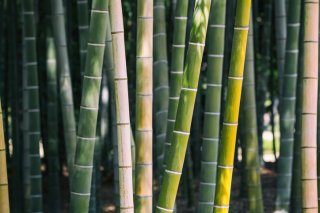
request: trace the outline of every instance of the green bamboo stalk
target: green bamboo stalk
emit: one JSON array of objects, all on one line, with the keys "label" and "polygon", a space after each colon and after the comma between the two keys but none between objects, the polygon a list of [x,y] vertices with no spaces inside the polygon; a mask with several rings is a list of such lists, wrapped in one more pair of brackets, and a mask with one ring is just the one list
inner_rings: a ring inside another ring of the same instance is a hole
[{"label": "green bamboo stalk", "polygon": [[35,15],[34,0],[23,1],[23,31],[24,53],[23,51],[24,59],[24,71],[23,76],[24,100],[23,104],[25,132],[24,134],[25,150],[27,154],[25,163],[26,180],[31,185],[27,189],[27,195],[28,209],[31,212],[41,212],[43,208],[42,203],[42,177],[40,169],[40,163],[39,145],[41,133],[40,122],[38,75],[37,63],[36,42]]},{"label": "green bamboo stalk", "polygon": [[165,143],[166,137],[167,122],[168,110],[169,92],[168,79],[168,67],[167,44],[166,19],[166,11],[165,0],[154,0],[154,21],[155,25],[154,30],[154,49],[153,53],[154,55],[154,59],[153,63],[154,69],[154,98],[155,96],[154,104],[155,137],[156,141],[157,163],[159,172],[161,175],[163,168]]},{"label": "green bamboo stalk", "polygon": [[188,1],[182,0],[178,0],[177,3],[175,14],[173,28],[174,26],[173,37],[172,52],[171,56],[170,79],[169,103],[167,123],[166,138],[166,142],[164,148],[164,160],[163,164],[164,170],[168,159],[168,153],[170,149],[175,122],[179,100],[179,97],[182,84],[183,69],[184,63],[185,51],[186,31],[188,16]]},{"label": "green bamboo stalk", "polygon": [[85,68],[85,63],[87,52],[87,43],[89,26],[88,7],[88,0],[77,0],[77,11],[78,23],[79,41],[80,61],[80,68],[82,76]]},{"label": "green bamboo stalk", "polygon": [[214,207],[214,213],[225,213],[229,212],[230,194],[234,160],[236,139],[238,122],[243,77],[247,40],[249,25],[251,4],[251,0],[238,0],[237,2],[234,32],[231,56],[231,60],[228,78],[228,88],[225,109],[223,127],[222,125],[221,141],[219,147],[218,165]]},{"label": "green bamboo stalk", "polygon": [[3,119],[2,115],[1,100],[0,102],[0,202],[1,212],[6,213],[10,213],[9,199],[8,184],[7,170],[6,155],[6,151],[3,126]]},{"label": "green bamboo stalk", "polygon": [[248,202],[247,213],[264,213],[263,204],[262,191],[261,186],[260,169],[260,165],[258,149],[258,143],[256,111],[255,83],[254,68],[254,58],[253,29],[252,18],[250,21],[250,28],[248,36],[247,50],[246,54],[243,87],[243,92],[241,97],[240,120],[240,140],[242,147],[242,160],[244,172],[245,183],[246,193],[247,191],[246,197]]},{"label": "green bamboo stalk", "polygon": [[48,131],[47,142],[48,152],[47,150],[48,160],[48,170],[50,183],[49,190],[49,207],[51,210],[51,212],[60,212],[60,194],[59,173],[60,169],[59,154],[58,126],[58,110],[57,71],[56,54],[54,45],[54,41],[50,34],[47,38],[47,107],[47,119],[46,119]]},{"label": "green bamboo stalk", "polygon": [[179,101],[175,126],[174,128],[171,147],[169,151],[169,156],[166,169],[165,170],[156,212],[172,212],[176,197],[184,160],[186,153],[187,145],[189,138],[191,124],[200,73],[201,65],[207,30],[211,0],[200,0],[196,3],[193,22],[190,35],[189,47],[187,52],[186,61],[184,68],[183,80]]},{"label": "green bamboo stalk", "polygon": [[85,72],[83,78],[83,85],[78,127],[77,143],[70,190],[71,198],[70,211],[75,213],[88,212],[89,205],[93,163],[93,158],[96,139],[96,131],[99,103],[102,69],[105,45],[109,1],[99,0],[92,0],[91,20],[89,29],[87,49],[88,51],[86,61]]},{"label": "green bamboo stalk", "polygon": [[287,24],[286,4],[285,0],[275,0],[275,14],[276,40],[277,64],[279,84],[279,94],[281,94],[282,86],[283,85],[282,80],[282,76],[284,72],[285,64],[285,59],[286,41],[287,35],[286,22]]},{"label": "green bamboo stalk", "polygon": [[301,0],[292,0],[292,3],[289,3],[287,25],[287,39],[286,48],[285,69],[283,75],[283,82],[287,82],[283,86],[280,101],[281,106],[280,109],[280,130],[281,134],[280,141],[280,155],[278,161],[277,173],[278,171],[277,183],[276,210],[284,210],[288,211],[290,204],[291,185],[292,177],[293,150],[295,114],[296,96],[296,84],[298,65],[299,41]]},{"label": "green bamboo stalk", "polygon": [[317,180],[317,105],[318,89],[318,60],[313,59],[318,59],[319,41],[318,43],[319,31],[319,0],[304,0],[304,46],[302,82],[302,99],[301,120],[302,124],[301,133],[301,171],[302,193],[302,212],[307,213],[318,213],[318,203]]},{"label": "green bamboo stalk", "polygon": [[110,10],[111,26],[112,38],[114,61],[114,80],[113,84],[114,88],[116,111],[117,130],[118,152],[119,191],[120,195],[120,212],[134,212],[133,195],[132,165],[131,144],[131,135],[130,122],[129,109],[128,88],[127,71],[125,55],[124,40],[124,32],[123,23],[122,4],[120,0],[110,0]]},{"label": "green bamboo stalk", "polygon": [[75,120],[72,88],[70,72],[69,61],[68,53],[67,48],[66,31],[65,26],[65,16],[63,7],[62,0],[51,0],[52,20],[53,31],[56,50],[59,77],[60,97],[61,108],[62,114],[63,132],[65,143],[67,157],[67,161],[69,172],[69,176],[72,177],[72,171],[75,153],[76,143],[76,124]]},{"label": "green bamboo stalk", "polygon": [[225,36],[226,2],[225,0],[213,0],[211,5],[208,44],[208,53],[207,82],[207,86],[204,119],[204,128],[202,142],[201,162],[200,185],[200,192],[198,206],[198,212],[204,213],[213,211],[214,201],[217,165],[220,127],[221,94],[223,69],[224,47]]},{"label": "green bamboo stalk", "polygon": [[153,186],[152,171],[152,152],[153,154],[152,145],[152,101],[153,97],[152,92],[153,87],[152,83],[153,81],[152,76],[153,32],[153,0],[138,0],[137,17],[137,32],[136,67],[136,126],[135,135],[136,149],[135,198],[135,212],[147,213],[152,212],[152,191]]}]

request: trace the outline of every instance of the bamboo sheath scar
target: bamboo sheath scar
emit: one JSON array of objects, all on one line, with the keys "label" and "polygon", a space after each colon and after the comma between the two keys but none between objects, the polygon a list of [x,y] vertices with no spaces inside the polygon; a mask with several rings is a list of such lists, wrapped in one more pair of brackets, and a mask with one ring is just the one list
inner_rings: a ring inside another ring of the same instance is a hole
[{"label": "bamboo sheath scar", "polygon": [[251,0],[240,0],[237,2],[234,32],[231,56],[231,60],[228,79],[228,88],[224,116],[223,127],[222,125],[221,141],[219,146],[219,150],[217,174],[217,185],[215,194],[214,213],[225,213],[229,212],[230,193],[231,187],[236,139],[241,95],[246,49],[249,26],[251,4]]},{"label": "bamboo sheath scar", "polygon": [[6,160],[6,151],[3,126],[3,118],[1,104],[1,100],[0,102],[0,200],[1,212],[4,213],[10,213],[9,197],[8,188],[7,165]]},{"label": "bamboo sheath scar", "polygon": [[24,131],[23,139],[24,139],[24,150],[27,155],[24,160],[25,166],[25,178],[26,206],[27,211],[34,212],[43,212],[42,199],[42,177],[40,169],[41,164],[39,150],[39,144],[41,135],[40,120],[39,94],[38,73],[38,68],[36,46],[35,12],[34,4],[34,0],[23,1],[23,40],[24,47],[23,54],[24,58],[23,87],[23,107]]},{"label": "bamboo sheath scar", "polygon": [[87,50],[88,50],[86,61],[85,72],[83,78],[83,84],[81,101],[77,137],[77,143],[70,190],[70,212],[77,213],[87,213],[89,209],[90,194],[93,166],[93,161],[96,138],[96,131],[99,103],[101,80],[105,46],[106,32],[108,16],[108,1],[102,0],[92,0],[91,19],[88,38]]},{"label": "bamboo sheath scar", "polygon": [[200,192],[198,206],[198,213],[212,213],[213,209],[214,201],[217,165],[219,143],[220,127],[221,97],[224,53],[225,34],[226,0],[212,0],[208,33],[208,53],[207,58],[208,62],[207,73],[207,85],[204,118],[204,128],[202,142],[201,162],[200,185]]},{"label": "bamboo sheath scar", "polygon": [[130,122],[129,109],[128,88],[127,71],[125,54],[124,39],[123,17],[121,0],[110,0],[110,13],[114,61],[114,84],[113,82],[115,96],[116,114],[117,130],[118,152],[119,181],[120,203],[119,211],[122,213],[134,212],[133,195],[132,165],[131,146],[131,135]]},{"label": "bamboo sheath scar", "polygon": [[301,113],[302,115],[301,120],[302,124],[301,135],[301,165],[302,171],[301,175],[302,189],[302,212],[307,213],[317,213],[318,211],[317,173],[317,109],[318,85],[318,59],[318,52],[319,48],[318,44],[319,28],[319,0],[304,0],[304,47],[302,85],[302,109]]},{"label": "bamboo sheath scar", "polygon": [[153,99],[152,94],[153,86],[152,84],[153,80],[152,75],[153,61],[152,57],[153,51],[153,0],[138,0],[137,23],[137,35],[136,70],[136,129],[135,133],[136,153],[135,193],[135,212],[140,213],[148,213],[152,212],[152,193],[153,189],[152,164],[152,152],[153,154],[152,145],[152,105]]},{"label": "bamboo sheath scar", "polygon": [[186,28],[187,28],[188,12],[188,1],[182,0],[178,0],[177,2],[174,20],[174,24],[173,39],[171,60],[170,73],[170,78],[169,105],[167,123],[167,127],[165,144],[164,149],[164,160],[163,164],[164,170],[166,167],[166,163],[168,160],[168,153],[170,149],[171,143],[176,117],[182,83],[183,71],[185,52]]},{"label": "bamboo sheath scar", "polygon": [[278,171],[277,183],[276,210],[289,210],[291,189],[293,155],[294,135],[295,114],[296,96],[296,86],[298,65],[299,47],[300,16],[301,0],[293,0],[289,5],[288,12],[287,27],[288,37],[287,35],[285,66],[284,72],[282,76],[283,82],[287,82],[283,86],[280,101],[281,105],[280,110],[280,130],[281,134],[280,141],[280,155],[278,161],[277,173]]},{"label": "bamboo sheath scar", "polygon": [[158,203],[156,207],[156,212],[173,212],[174,205],[177,193],[183,165],[186,153],[187,145],[189,139],[191,123],[197,91],[201,65],[207,30],[211,0],[200,0],[196,3],[190,36],[189,46],[186,58],[184,69],[183,80],[178,107],[176,121],[173,133],[172,143],[169,152],[169,156],[162,183]]},{"label": "bamboo sheath scar", "polygon": [[64,139],[66,148],[67,160],[70,177],[72,177],[72,171],[76,145],[76,125],[74,111],[74,106],[72,88],[70,72],[68,52],[67,49],[65,18],[62,0],[51,0],[52,20],[53,31],[55,44],[57,55],[58,70],[59,76],[60,98],[62,117]]},{"label": "bamboo sheath scar", "polygon": [[163,169],[165,143],[166,135],[167,124],[168,108],[169,95],[168,76],[168,67],[167,44],[166,21],[166,8],[164,0],[154,0],[154,31],[153,38],[154,42],[153,51],[154,56],[153,60],[154,80],[154,105],[155,119],[154,117],[155,125],[155,133],[157,156],[157,161],[158,165],[159,173],[162,174],[162,167]]}]

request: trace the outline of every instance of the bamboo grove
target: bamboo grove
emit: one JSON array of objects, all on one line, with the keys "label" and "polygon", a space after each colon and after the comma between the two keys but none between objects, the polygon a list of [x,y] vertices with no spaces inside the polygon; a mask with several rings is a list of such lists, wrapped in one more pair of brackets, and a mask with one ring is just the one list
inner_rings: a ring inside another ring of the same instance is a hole
[{"label": "bamboo grove", "polygon": [[320,130],[319,57],[319,0],[49,0],[0,0],[0,213],[39,213],[43,212],[98,213],[107,212],[134,213],[169,213],[173,212],[224,213],[269,213],[273,212],[318,213],[320,201]]}]

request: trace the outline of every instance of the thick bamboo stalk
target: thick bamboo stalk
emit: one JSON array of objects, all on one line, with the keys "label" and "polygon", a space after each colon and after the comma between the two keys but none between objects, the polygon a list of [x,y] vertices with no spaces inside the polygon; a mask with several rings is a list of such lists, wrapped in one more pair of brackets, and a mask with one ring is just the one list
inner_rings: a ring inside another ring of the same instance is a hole
[{"label": "thick bamboo stalk", "polygon": [[67,46],[64,9],[63,8],[62,0],[51,0],[52,20],[53,31],[55,44],[56,48],[58,68],[59,77],[60,97],[61,108],[62,114],[62,119],[66,151],[68,168],[70,173],[69,176],[72,177],[72,171],[75,153],[76,143],[76,125],[74,111],[74,106],[72,88],[69,61]]},{"label": "thick bamboo stalk", "polygon": [[77,13],[78,23],[79,43],[80,63],[81,76],[83,74],[85,67],[85,63],[87,52],[87,43],[89,26],[88,7],[88,0],[77,0]]},{"label": "thick bamboo stalk", "polygon": [[50,34],[47,38],[47,107],[47,129],[48,127],[47,143],[48,151],[47,149],[48,163],[48,170],[50,183],[49,190],[49,207],[51,210],[51,212],[60,212],[60,186],[59,173],[60,169],[59,154],[58,126],[58,101],[57,72],[57,68],[55,47],[53,39]]},{"label": "thick bamboo stalk", "polygon": [[276,45],[277,59],[277,64],[279,84],[279,94],[281,94],[282,86],[282,76],[284,72],[285,64],[285,55],[286,45],[287,31],[286,27],[287,22],[286,5],[286,0],[275,0],[275,13],[276,41],[277,47]]},{"label": "thick bamboo stalk", "polygon": [[6,151],[3,126],[3,119],[2,115],[1,100],[0,103],[0,208],[2,213],[10,213],[9,199],[8,186],[7,168],[6,157]]},{"label": "thick bamboo stalk", "polygon": [[27,209],[31,212],[41,212],[43,208],[42,203],[42,177],[40,169],[40,163],[39,144],[41,135],[40,120],[39,97],[38,71],[36,47],[35,11],[34,0],[27,0],[23,2],[23,37],[24,49],[23,53],[24,59],[23,85],[24,93],[23,109],[24,115],[24,125],[25,130],[24,134],[25,152],[28,153],[25,159],[25,167],[26,177],[25,181],[29,182],[30,185],[25,189],[27,193]]},{"label": "thick bamboo stalk", "polygon": [[165,170],[156,212],[172,212],[173,210],[177,192],[187,148],[189,137],[192,118],[197,91],[203,53],[207,30],[211,0],[199,0],[196,4],[190,36],[189,47],[187,53],[183,76],[182,85],[179,101],[175,126],[174,128],[171,147],[169,151],[169,156],[166,168]]},{"label": "thick bamboo stalk", "polygon": [[248,204],[247,211],[249,213],[264,213],[263,204],[262,191],[261,187],[260,168],[260,163],[258,150],[258,146],[256,110],[255,82],[254,69],[254,54],[253,35],[253,31],[252,18],[250,21],[250,28],[248,36],[247,50],[246,54],[244,75],[243,88],[243,92],[241,97],[240,120],[240,140],[242,148],[242,160],[244,172],[245,185],[246,191],[246,196]]},{"label": "thick bamboo stalk", "polygon": [[175,123],[180,92],[182,84],[183,69],[184,63],[185,51],[186,31],[188,16],[188,1],[182,0],[178,0],[176,9],[175,14],[173,28],[174,26],[173,37],[172,52],[171,56],[170,79],[169,103],[167,124],[166,137],[164,151],[164,160],[163,164],[164,170],[168,159],[168,154],[171,144],[173,132],[174,127]]},{"label": "thick bamboo stalk", "polygon": [[198,212],[200,213],[213,212],[214,201],[217,165],[219,143],[220,127],[221,96],[222,88],[223,63],[224,53],[226,8],[226,0],[213,0],[211,5],[209,29],[208,42],[208,52],[207,83],[204,117],[204,128],[202,142],[201,162],[200,185],[200,192],[198,206]]},{"label": "thick bamboo stalk", "polygon": [[138,0],[137,19],[137,41],[136,64],[136,123],[135,137],[136,149],[135,198],[135,212],[147,213],[152,212],[152,191],[153,186],[152,171],[152,152],[153,154],[152,145],[152,105],[153,99],[152,92],[153,88],[152,67],[153,57],[152,59],[153,49],[153,0]]},{"label": "thick bamboo stalk", "polygon": [[110,12],[111,24],[112,38],[114,61],[114,80],[113,84],[114,88],[116,111],[118,152],[119,191],[120,195],[120,212],[134,212],[133,195],[132,165],[131,146],[131,135],[130,122],[129,109],[128,88],[127,71],[125,54],[124,39],[123,17],[122,10],[122,3],[118,0],[110,0]]},{"label": "thick bamboo stalk", "polygon": [[317,180],[317,108],[318,86],[318,59],[318,52],[319,48],[318,44],[319,22],[319,0],[304,0],[304,49],[302,81],[302,99],[301,120],[302,124],[301,133],[301,166],[302,196],[302,212],[307,213],[318,213],[318,203]]},{"label": "thick bamboo stalk", "polygon": [[232,177],[237,130],[242,86],[246,49],[249,26],[251,4],[251,0],[238,0],[237,2],[234,32],[231,56],[231,61],[228,78],[228,88],[225,108],[224,119],[221,136],[221,141],[219,146],[219,150],[217,174],[214,209],[213,213],[227,213],[229,210],[230,194]]},{"label": "thick bamboo stalk", "polygon": [[296,84],[298,65],[300,20],[301,0],[292,0],[292,2],[289,6],[287,24],[287,39],[286,48],[285,69],[282,78],[285,83],[283,86],[280,99],[280,130],[281,134],[280,141],[280,153],[277,170],[278,174],[277,179],[277,190],[276,207],[277,211],[282,209],[288,211],[290,204],[291,185],[292,175],[293,151],[294,133],[295,115],[296,93]]},{"label": "thick bamboo stalk", "polygon": [[155,136],[156,142],[157,162],[159,173],[162,173],[164,158],[164,151],[166,139],[167,120],[168,110],[169,93],[168,78],[168,67],[167,44],[166,19],[166,11],[165,0],[154,0],[154,24],[155,22],[154,31],[154,46],[153,50],[154,58],[153,64],[154,68],[154,101],[154,110],[155,114],[154,118],[155,124]]},{"label": "thick bamboo stalk", "polygon": [[100,0],[92,0],[91,20],[89,29],[87,49],[88,51],[86,61],[85,72],[83,78],[83,84],[79,118],[78,126],[77,141],[70,191],[71,196],[70,211],[75,213],[88,212],[89,207],[90,193],[92,175],[94,151],[96,139],[96,131],[99,103],[102,69],[105,46],[107,19],[108,17],[108,1]]}]

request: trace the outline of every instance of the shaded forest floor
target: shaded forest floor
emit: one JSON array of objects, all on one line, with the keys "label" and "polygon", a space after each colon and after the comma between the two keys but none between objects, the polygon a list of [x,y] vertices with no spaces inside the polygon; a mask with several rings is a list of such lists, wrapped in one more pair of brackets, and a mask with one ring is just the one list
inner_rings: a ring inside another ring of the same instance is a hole
[{"label": "shaded forest floor", "polygon": [[[275,163],[266,163],[265,167],[261,171],[262,182],[263,190],[263,196],[265,209],[265,213],[272,213],[274,208],[275,198],[276,178],[275,167]],[[230,209],[230,213],[246,213],[246,201],[242,198],[241,193],[241,183],[240,170],[235,168],[234,172],[232,184],[232,189]],[[102,208],[101,212],[108,213],[115,212],[114,200],[113,183],[113,178],[110,173],[110,175],[103,175],[101,192],[101,196]],[[180,192],[177,201],[178,213],[193,213],[197,211],[195,205],[189,208],[187,199],[182,197]],[[68,191],[67,177],[63,175],[61,181],[62,186],[61,199],[63,201],[62,206],[62,212],[67,212],[69,196]],[[48,186],[49,182],[44,182],[44,186],[45,194],[44,198],[45,206],[45,212],[50,212],[48,208]],[[196,180],[193,187],[194,189],[195,203],[196,205],[199,187],[198,180]],[[157,189],[157,183],[155,183],[155,189]],[[48,178],[44,178],[44,180],[48,180]]]}]

